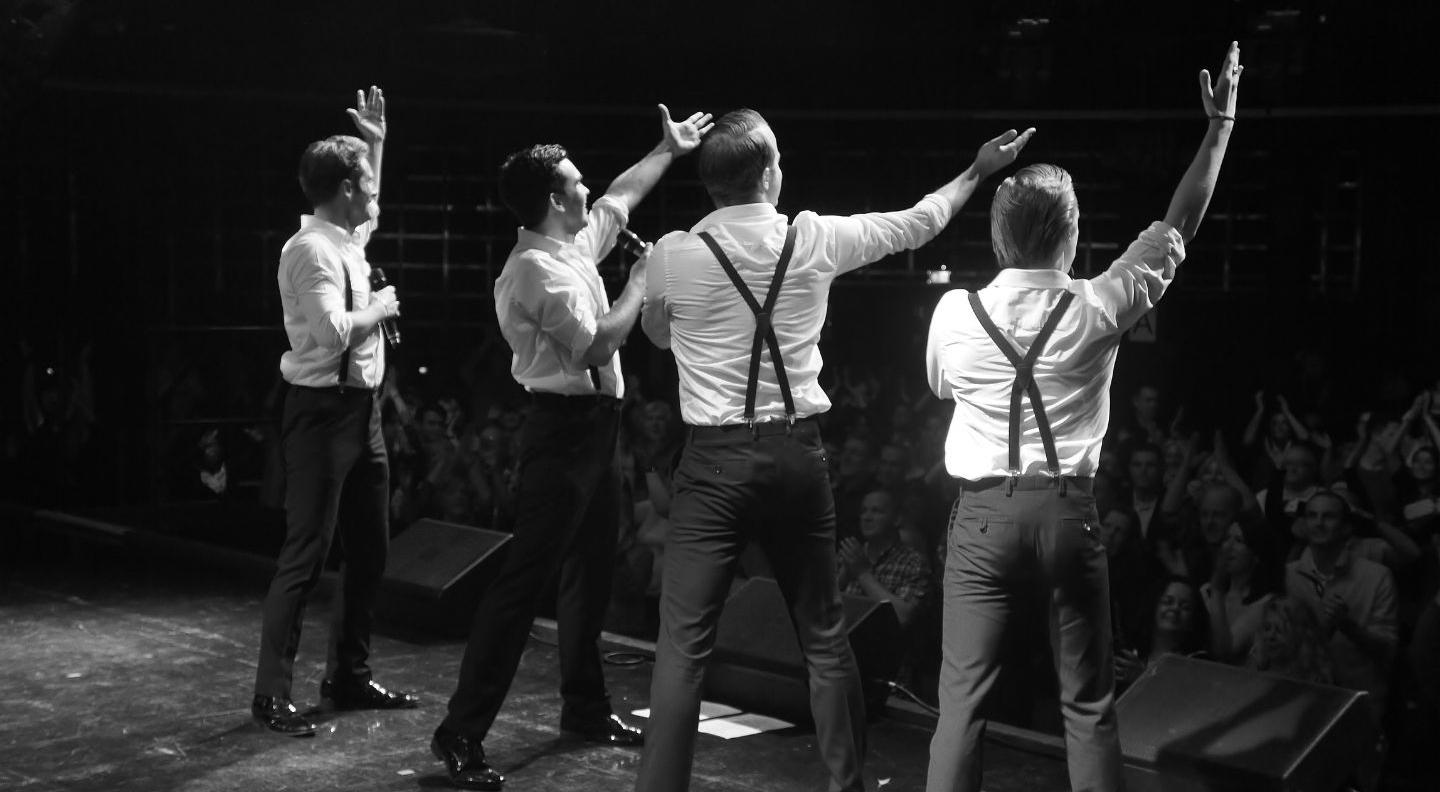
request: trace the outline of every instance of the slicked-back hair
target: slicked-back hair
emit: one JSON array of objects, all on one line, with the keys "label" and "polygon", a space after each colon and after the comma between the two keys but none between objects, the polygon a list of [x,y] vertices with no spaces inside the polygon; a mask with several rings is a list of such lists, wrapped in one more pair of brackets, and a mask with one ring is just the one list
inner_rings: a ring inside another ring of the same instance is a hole
[{"label": "slicked-back hair", "polygon": [[760,133],[761,128],[769,126],[759,112],[746,108],[740,108],[727,113],[715,121],[699,149],[697,167],[700,178],[711,198],[718,203],[726,205],[745,202],[760,189],[764,171],[774,161],[775,151],[769,140]]},{"label": "slicked-back hair", "polygon": [[369,154],[369,146],[359,138],[347,135],[337,135],[311,143],[302,154],[299,165],[298,176],[301,188],[312,207],[326,203],[335,197],[344,181],[352,179],[358,180],[363,174],[361,164]]},{"label": "slicked-back hair", "polygon": [[1079,210],[1070,175],[1062,167],[1046,164],[1035,164],[1024,168],[1002,182],[993,199],[990,212],[992,247],[1000,268],[1046,268],[1051,266],[1078,225]]},{"label": "slicked-back hair", "polygon": [[568,150],[557,144],[538,144],[512,153],[506,157],[499,170],[498,186],[501,200],[513,213],[524,227],[534,227],[543,221],[547,214],[550,194],[564,187],[558,171],[560,162],[568,158]]}]

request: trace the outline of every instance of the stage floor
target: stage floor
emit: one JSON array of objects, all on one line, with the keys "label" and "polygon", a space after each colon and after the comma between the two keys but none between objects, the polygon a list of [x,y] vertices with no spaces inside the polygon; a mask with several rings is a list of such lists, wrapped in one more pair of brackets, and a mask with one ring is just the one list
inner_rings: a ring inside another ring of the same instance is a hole
[{"label": "stage floor", "polygon": [[[378,682],[418,692],[424,701],[417,711],[317,713],[323,729],[312,739],[272,736],[248,718],[264,577],[136,554],[133,550],[94,548],[43,562],[7,563],[0,592],[0,789],[141,791],[409,790],[447,788],[443,770],[427,750],[431,733],[442,715],[464,644],[457,642],[415,643],[377,634],[372,650]],[[507,777],[508,790],[630,790],[638,764],[639,752],[563,740],[558,731],[559,695],[554,649],[532,638],[506,705],[485,744],[491,760]],[[728,740],[700,734],[692,789],[712,792],[824,790],[826,780],[809,730],[798,727]],[[925,727],[883,718],[871,724],[868,770],[872,790],[922,790],[930,735]],[[1067,789],[1063,761],[990,742],[986,746],[987,792]],[[322,596],[309,609],[296,670],[297,706],[317,704],[329,607]],[[647,706],[650,665],[606,667],[617,713]]]}]

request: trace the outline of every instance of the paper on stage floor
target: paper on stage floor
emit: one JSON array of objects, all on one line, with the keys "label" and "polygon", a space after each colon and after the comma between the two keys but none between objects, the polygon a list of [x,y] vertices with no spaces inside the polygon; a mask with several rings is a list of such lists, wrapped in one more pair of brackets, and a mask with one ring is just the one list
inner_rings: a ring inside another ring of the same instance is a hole
[{"label": "paper on stage floor", "polygon": [[752,713],[746,713],[729,717],[709,719],[701,722],[697,728],[700,732],[727,739],[748,736],[765,732],[788,728],[795,725],[779,719]]},{"label": "paper on stage floor", "polygon": [[[722,717],[739,714],[740,710],[730,706],[714,702],[702,701],[700,707],[699,720],[703,721],[713,718]],[[631,711],[634,716],[648,719],[650,712],[648,707]]]}]

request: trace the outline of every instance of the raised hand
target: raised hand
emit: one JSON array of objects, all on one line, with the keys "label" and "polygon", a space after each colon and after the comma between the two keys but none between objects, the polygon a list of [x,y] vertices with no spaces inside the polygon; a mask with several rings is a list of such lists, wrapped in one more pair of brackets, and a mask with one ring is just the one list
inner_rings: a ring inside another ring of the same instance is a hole
[{"label": "raised hand", "polygon": [[1222,65],[1218,80],[1212,85],[1210,73],[1206,69],[1202,69],[1199,74],[1202,104],[1208,117],[1225,116],[1234,119],[1236,111],[1239,81],[1244,68],[1239,62],[1239,43],[1233,40]]},{"label": "raised hand", "polygon": [[665,104],[657,105],[661,115],[662,136],[663,144],[677,157],[689,153],[699,146],[702,138],[713,126],[711,113],[696,112],[681,122],[674,122]]},{"label": "raised hand", "polygon": [[1013,128],[984,143],[977,153],[973,167],[982,180],[1014,162],[1036,130],[1032,127],[1027,129],[1022,133],[1018,133]]},{"label": "raised hand", "polygon": [[356,106],[346,111],[362,137],[367,143],[373,144],[384,140],[386,135],[385,102],[383,91],[372,84],[367,95],[363,90],[356,90]]}]

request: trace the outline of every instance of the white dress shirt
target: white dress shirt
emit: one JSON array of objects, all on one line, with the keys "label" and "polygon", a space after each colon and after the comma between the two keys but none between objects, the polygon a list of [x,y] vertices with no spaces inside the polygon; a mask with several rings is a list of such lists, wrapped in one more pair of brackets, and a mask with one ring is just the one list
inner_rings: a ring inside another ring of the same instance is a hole
[{"label": "white dress shirt", "polygon": [[346,345],[350,347],[349,370],[345,385],[379,388],[384,373],[385,347],[379,326],[363,338],[352,338],[353,323],[345,304],[345,270],[349,271],[352,293],[352,312],[367,308],[371,303],[370,271],[364,250],[376,225],[373,220],[356,228],[353,234],[339,226],[311,215],[302,215],[299,230],[282,247],[277,277],[285,327],[291,349],[281,355],[280,368],[283,379],[292,384],[309,387],[331,387],[340,384],[338,368]]},{"label": "white dress shirt", "polygon": [[[756,318],[699,234],[702,230],[712,234],[758,302],[765,303],[790,220],[768,202],[721,207],[704,218],[688,232],[671,232],[654,245],[647,271],[647,297],[641,320],[645,332],[659,348],[672,348],[678,365],[680,406],[685,424],[700,426],[742,423]],[[829,287],[837,276],[897,252],[921,246],[936,236],[950,220],[950,204],[933,193],[905,211],[827,217],[806,210],[795,217],[796,241],[781,290],[773,309],[773,325],[799,418],[828,411],[831,403],[817,381],[823,362],[817,345],[826,314]],[[756,421],[784,418],[785,406],[768,348],[762,351],[755,406]]]},{"label": "white dress shirt", "polygon": [[[1158,302],[1184,259],[1183,239],[1175,229],[1159,221],[1148,227],[1104,273],[1090,280],[1073,279],[1058,270],[1003,269],[978,296],[996,326],[1024,351],[1028,349],[1065,290],[1077,295],[1035,363],[1034,374],[1054,437],[1062,475],[1093,476],[1109,417],[1109,388],[1121,335]],[[946,467],[951,476],[972,480],[1008,474],[1009,412],[1015,369],[981,325],[968,302],[968,291],[956,288],[941,299],[932,318],[927,348],[927,370],[930,387],[941,399],[954,399],[956,407],[946,442]],[[1033,409],[1026,395],[1021,402],[1020,469],[1027,475],[1048,470]]]},{"label": "white dress shirt", "polygon": [[[590,208],[587,225],[570,244],[520,227],[517,242],[495,284],[496,313],[501,331],[512,350],[512,377],[529,391],[574,395],[596,394],[583,356],[595,338],[598,319],[609,311],[610,303],[596,265],[613,248],[619,228],[628,223],[628,210],[622,201],[603,195]],[[618,351],[599,369],[602,394],[621,398],[625,393]]]}]

